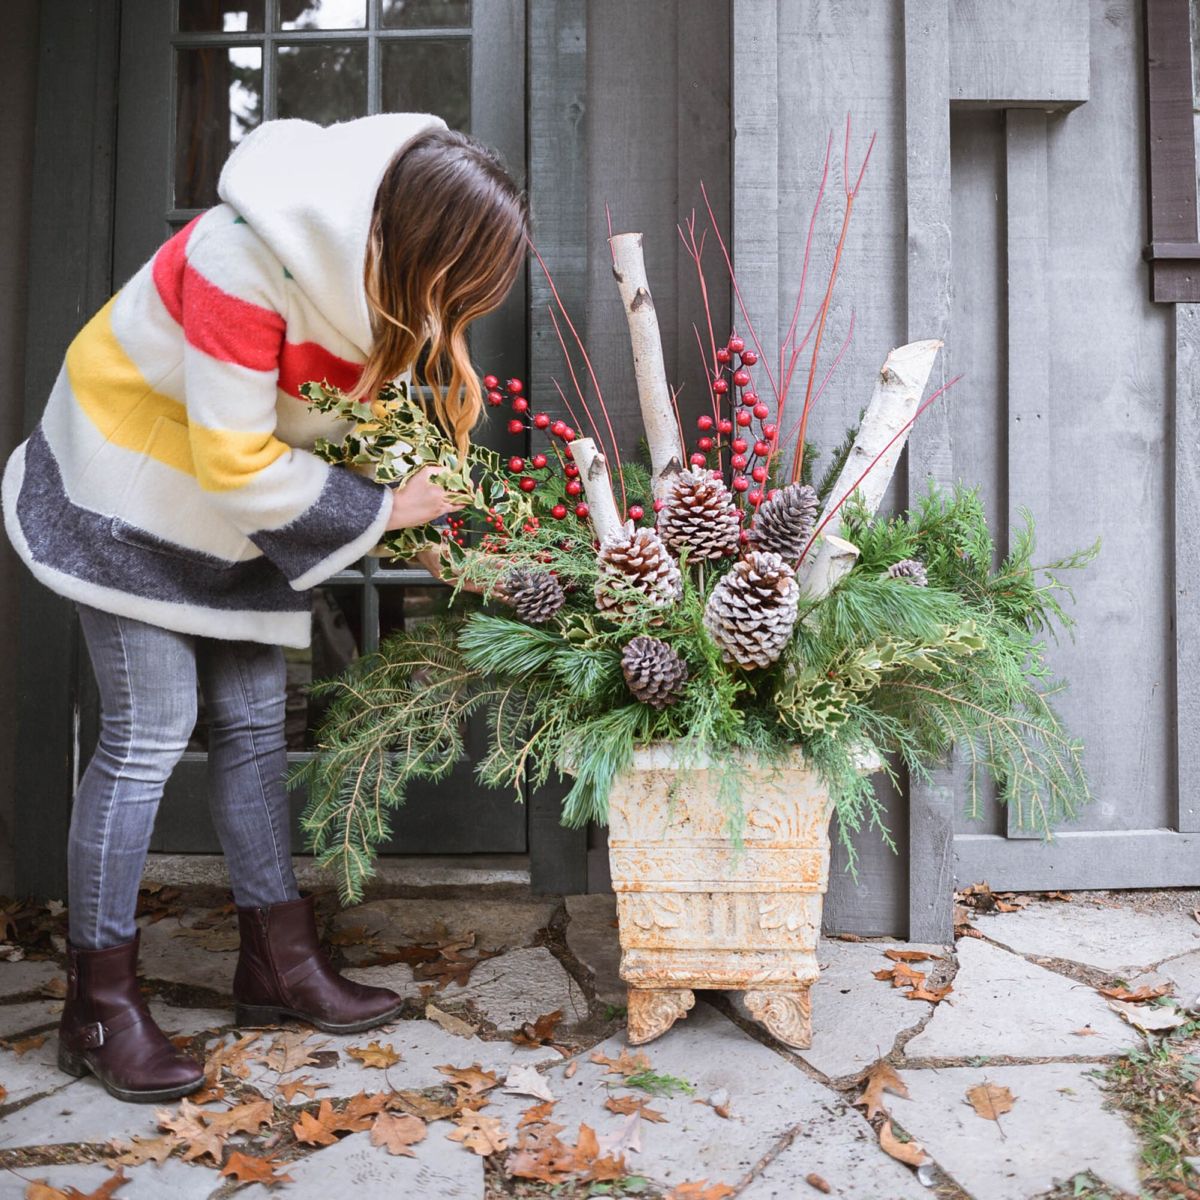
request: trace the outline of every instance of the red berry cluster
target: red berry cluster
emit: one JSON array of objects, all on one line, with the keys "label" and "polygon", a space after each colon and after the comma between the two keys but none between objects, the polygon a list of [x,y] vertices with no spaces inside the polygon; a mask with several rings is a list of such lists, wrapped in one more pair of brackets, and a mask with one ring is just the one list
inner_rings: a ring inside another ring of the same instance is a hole
[{"label": "red berry cluster", "polygon": [[711,454],[716,452],[719,464],[723,464],[723,451],[729,450],[730,487],[755,508],[767,498],[764,486],[768,477],[767,460],[778,437],[778,425],[771,419],[771,410],[754,389],[750,368],[758,363],[758,354],[746,347],[744,339],[734,332],[725,346],[716,349],[717,372],[711,381],[714,415],[703,414],[696,420],[700,434],[689,460],[693,466],[702,467],[709,464]]},{"label": "red berry cluster", "polygon": [[[531,429],[535,429],[562,443],[561,449],[552,443],[552,448],[561,465],[565,480],[564,491],[568,501],[555,503],[548,511],[557,520],[565,519],[572,510],[581,521],[589,516],[590,508],[582,498],[583,486],[579,478],[579,470],[572,460],[571,444],[578,436],[577,431],[561,419],[552,419],[547,413],[531,413],[522,380],[514,378],[502,382],[494,375],[488,374],[482,380],[489,405],[499,407],[508,398],[514,417],[508,421],[507,428],[510,435],[523,435]],[[554,469],[554,464],[546,454],[538,452],[528,457],[513,454],[506,465],[522,491],[531,493],[548,480]],[[644,516],[644,509],[636,503],[629,506],[627,516],[636,522]]]}]

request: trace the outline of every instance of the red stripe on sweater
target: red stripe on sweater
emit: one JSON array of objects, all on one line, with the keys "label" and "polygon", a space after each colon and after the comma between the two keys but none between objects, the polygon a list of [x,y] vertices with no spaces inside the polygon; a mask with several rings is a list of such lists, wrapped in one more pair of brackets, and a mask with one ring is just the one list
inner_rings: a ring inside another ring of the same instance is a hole
[{"label": "red stripe on sweater", "polygon": [[294,343],[285,342],[280,357],[278,387],[292,396],[300,397],[300,384],[312,381],[326,381],[344,391],[348,391],[356,385],[363,369],[362,364],[357,364],[339,357],[315,342]]},{"label": "red stripe on sweater", "polygon": [[279,363],[286,324],[280,313],[226,293],[188,264],[183,275],[183,326],[186,339],[194,347],[216,359],[260,371],[275,370]]},{"label": "red stripe on sweater", "polygon": [[186,265],[186,247],[191,234],[199,219],[199,215],[169,239],[155,255],[152,268],[153,279],[162,302],[176,322],[182,324],[183,302],[183,278]]}]

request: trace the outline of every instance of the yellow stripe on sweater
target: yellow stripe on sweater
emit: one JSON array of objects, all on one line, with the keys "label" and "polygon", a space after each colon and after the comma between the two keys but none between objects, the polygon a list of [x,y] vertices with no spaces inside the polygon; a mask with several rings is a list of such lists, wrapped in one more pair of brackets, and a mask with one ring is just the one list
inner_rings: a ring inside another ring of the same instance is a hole
[{"label": "yellow stripe on sweater", "polygon": [[197,479],[204,491],[233,491],[251,482],[258,473],[287,453],[290,447],[269,433],[213,429],[189,424],[185,405],[151,388],[114,333],[111,318],[115,295],[73,340],[66,353],[66,370],[74,397],[85,415],[109,442],[147,456]]}]

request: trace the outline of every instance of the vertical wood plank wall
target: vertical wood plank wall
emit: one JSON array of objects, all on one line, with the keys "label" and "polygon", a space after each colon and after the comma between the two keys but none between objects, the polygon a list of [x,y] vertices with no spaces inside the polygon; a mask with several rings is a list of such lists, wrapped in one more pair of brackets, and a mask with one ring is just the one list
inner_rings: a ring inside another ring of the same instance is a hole
[{"label": "vertical wood plank wall", "polygon": [[[864,403],[872,374],[890,347],[913,337],[947,336],[940,374],[965,374],[942,408],[927,413],[913,438],[907,487],[915,495],[927,476],[981,484],[986,508],[1001,530],[1022,504],[1035,511],[1041,562],[1103,538],[1102,557],[1075,580],[1078,632],[1050,649],[1051,665],[1071,683],[1059,709],[1084,742],[1096,801],[1053,847],[1020,835],[993,802],[972,822],[956,774],[890,807],[902,856],[893,857],[864,836],[861,885],[835,875],[826,911],[831,928],[931,936],[946,931],[950,879],[986,878],[994,886],[1145,886],[1200,882],[1190,798],[1198,781],[1187,761],[1200,721],[1200,709],[1183,693],[1200,657],[1188,605],[1197,575],[1187,543],[1199,508],[1194,456],[1196,317],[1147,300],[1140,7],[1070,0],[1054,16],[1090,35],[1090,92],[1087,54],[1007,68],[997,9],[950,0],[788,0],[734,0],[735,253],[742,282],[767,324],[789,309],[827,133],[835,130],[835,181],[840,184],[841,131],[847,110],[854,116],[853,159],[873,130],[879,138],[851,231],[827,340],[837,346],[856,312],[855,339],[814,419],[817,440],[830,446]],[[957,36],[987,45],[995,101],[958,103],[980,94],[945,58]],[[840,213],[836,185],[817,231],[816,264],[827,263]],[[1064,102],[1013,110],[1040,71],[1048,101]],[[1016,29],[1022,0],[1006,0],[1006,21]]]}]

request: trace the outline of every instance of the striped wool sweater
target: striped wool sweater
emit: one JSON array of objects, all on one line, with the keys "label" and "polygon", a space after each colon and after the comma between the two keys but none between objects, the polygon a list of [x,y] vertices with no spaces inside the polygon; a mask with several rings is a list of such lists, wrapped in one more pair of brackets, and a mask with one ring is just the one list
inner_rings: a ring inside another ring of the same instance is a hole
[{"label": "striped wool sweater", "polygon": [[344,388],[354,385],[371,345],[371,325],[362,279],[374,195],[388,161],[412,136],[443,123],[423,114],[389,114],[323,128],[304,121],[272,121],[251,134],[229,159],[219,183],[221,202],[176,233],[73,339],[38,428],[7,462],[2,489],[5,524],[13,545],[38,579],[57,593],[93,607],[188,634],[302,647],[310,640],[309,590],[369,551],[383,533],[391,506],[388,489],[310,454],[316,438],[342,435],[341,423],[308,409],[298,390],[304,381],[325,379]]}]

